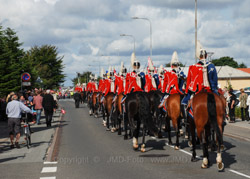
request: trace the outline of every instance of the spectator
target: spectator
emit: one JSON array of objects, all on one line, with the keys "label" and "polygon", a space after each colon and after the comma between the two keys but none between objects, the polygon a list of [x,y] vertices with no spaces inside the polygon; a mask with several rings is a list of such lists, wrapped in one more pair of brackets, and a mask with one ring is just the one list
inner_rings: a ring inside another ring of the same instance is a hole
[{"label": "spectator", "polygon": [[14,94],[13,96],[12,94],[12,101],[7,104],[6,113],[8,116],[8,125],[10,138],[11,144],[10,148],[14,148],[14,132],[16,135],[16,139],[15,144],[17,148],[20,148],[19,141],[20,137],[21,121],[21,112],[24,111],[32,114],[32,111],[22,103],[18,101],[18,96]]},{"label": "spectator", "polygon": [[248,95],[247,102],[247,116],[246,114],[247,118],[246,118],[248,122],[250,117],[249,114],[250,107],[249,109],[250,103],[250,95]]},{"label": "spectator", "polygon": [[232,88],[229,92],[229,101],[228,105],[229,111],[230,121],[228,122],[232,123],[235,123],[235,107],[234,103],[235,105],[236,96],[233,92]]},{"label": "spectator", "polygon": [[243,122],[247,117],[247,113],[248,109],[247,108],[247,103],[246,105],[248,96],[244,91],[244,89],[240,89],[241,94],[240,94],[239,98],[241,111],[241,117]]},{"label": "spectator", "polygon": [[7,120],[6,109],[7,104],[6,99],[6,97],[5,97],[1,99],[0,100],[0,114],[1,120],[6,121]]},{"label": "spectator", "polygon": [[36,121],[37,125],[38,125],[42,124],[40,122],[41,114],[43,106],[42,107],[43,97],[41,96],[41,92],[39,91],[37,91],[37,96],[34,96],[33,102],[34,106],[34,108],[36,111]]},{"label": "spectator", "polygon": [[50,90],[47,90],[46,93],[43,98],[42,105],[44,109],[46,120],[47,127],[50,127],[51,125],[52,118],[53,116],[53,112],[55,109],[55,102],[53,97],[50,93]]}]

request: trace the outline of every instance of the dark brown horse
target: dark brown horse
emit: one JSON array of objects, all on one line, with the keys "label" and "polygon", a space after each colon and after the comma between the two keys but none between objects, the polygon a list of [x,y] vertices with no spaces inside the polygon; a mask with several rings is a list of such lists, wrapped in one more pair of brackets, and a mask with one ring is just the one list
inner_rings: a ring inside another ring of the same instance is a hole
[{"label": "dark brown horse", "polygon": [[210,163],[209,160],[208,146],[209,142],[208,138],[211,134],[211,127],[215,132],[218,143],[217,152],[217,156],[216,160],[218,169],[220,171],[224,169],[224,164],[223,164],[220,150],[223,143],[222,131],[225,114],[225,103],[221,97],[213,93],[207,92],[200,92],[193,97],[192,103],[194,120],[190,120],[190,126],[192,136],[193,152],[191,161],[196,161],[196,153],[195,126],[197,131],[197,135],[202,144],[203,148],[203,157],[202,168],[208,168]]},{"label": "dark brown horse", "polygon": [[134,150],[139,148],[138,141],[139,133],[141,125],[142,123],[142,133],[143,137],[142,141],[141,150],[143,152],[145,152],[145,135],[146,129],[150,130],[156,137],[158,134],[158,130],[156,126],[155,126],[153,122],[152,117],[150,114],[150,107],[149,100],[147,96],[144,92],[134,92],[129,94],[128,94],[125,102],[126,114],[125,121],[128,120],[130,128],[132,132],[133,138],[133,146]]},{"label": "dark brown horse", "polygon": [[122,128],[121,127],[122,120],[124,120],[124,114],[123,105],[125,104],[121,104],[122,98],[123,98],[123,94],[121,92],[117,97],[116,102],[115,100],[117,111],[117,117],[118,131],[118,135],[121,135]]},{"label": "dark brown horse", "polygon": [[91,109],[92,107],[92,112],[97,119],[98,116],[98,96],[97,98],[98,92],[94,92],[92,96],[92,104]]},{"label": "dark brown horse", "polygon": [[[105,97],[103,101],[103,119],[105,122],[105,126],[107,127],[107,130],[110,130],[110,116],[112,107],[112,103],[114,95],[114,93],[108,93]],[[105,116],[106,116],[106,120],[105,121]]]}]

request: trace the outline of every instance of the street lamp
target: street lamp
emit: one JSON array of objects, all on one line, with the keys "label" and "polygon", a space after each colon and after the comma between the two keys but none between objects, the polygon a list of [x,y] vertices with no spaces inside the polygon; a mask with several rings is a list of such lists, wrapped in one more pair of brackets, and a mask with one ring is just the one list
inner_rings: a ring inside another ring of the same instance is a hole
[{"label": "street lamp", "polygon": [[195,0],[195,63],[197,63],[197,55],[196,57],[197,52],[196,54],[197,48],[197,0]]},{"label": "street lamp", "polygon": [[152,60],[151,56],[152,58],[152,26],[151,21],[147,18],[133,17],[131,18],[134,19],[138,19],[147,20],[150,24],[150,57]]},{"label": "street lamp", "polygon": [[134,42],[134,51],[133,51],[135,55],[135,37],[132,35],[124,34],[120,34],[120,36],[128,36],[133,38]]}]

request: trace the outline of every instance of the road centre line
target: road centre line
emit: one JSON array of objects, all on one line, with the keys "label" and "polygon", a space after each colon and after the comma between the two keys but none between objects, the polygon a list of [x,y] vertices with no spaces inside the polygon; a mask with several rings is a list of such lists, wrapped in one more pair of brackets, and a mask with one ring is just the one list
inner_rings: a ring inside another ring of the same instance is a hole
[{"label": "road centre line", "polygon": [[40,179],[56,179],[56,177],[40,177]]},{"label": "road centre line", "polygon": [[57,167],[43,167],[42,171],[40,172],[43,173],[49,173],[56,172],[57,171]]}]

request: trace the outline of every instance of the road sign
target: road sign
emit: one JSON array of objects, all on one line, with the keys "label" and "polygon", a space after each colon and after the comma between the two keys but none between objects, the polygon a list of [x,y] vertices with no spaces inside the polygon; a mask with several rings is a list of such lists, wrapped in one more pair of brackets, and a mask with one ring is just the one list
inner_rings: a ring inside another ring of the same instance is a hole
[{"label": "road sign", "polygon": [[31,82],[22,82],[22,86],[31,86]]},{"label": "road sign", "polygon": [[23,73],[21,77],[23,82],[27,82],[31,79],[31,75],[28,73]]}]

